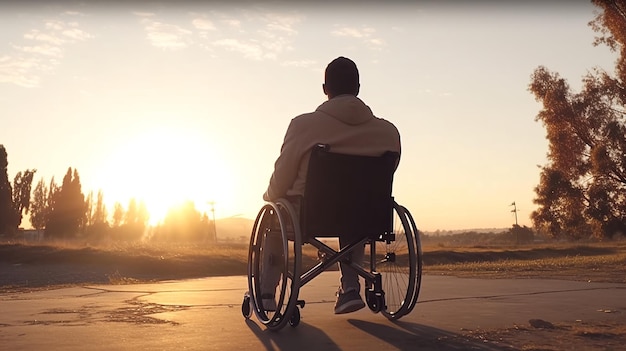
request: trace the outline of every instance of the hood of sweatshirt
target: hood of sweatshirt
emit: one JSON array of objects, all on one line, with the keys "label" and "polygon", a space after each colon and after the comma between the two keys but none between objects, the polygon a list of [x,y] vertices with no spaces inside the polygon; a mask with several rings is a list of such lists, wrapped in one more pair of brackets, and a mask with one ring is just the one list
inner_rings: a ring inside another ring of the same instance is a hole
[{"label": "hood of sweatshirt", "polygon": [[373,119],[374,117],[373,113],[369,107],[361,100],[357,97],[352,95],[339,95],[325,102],[317,108],[317,110],[339,120],[344,123],[350,125],[357,125],[365,123]]}]

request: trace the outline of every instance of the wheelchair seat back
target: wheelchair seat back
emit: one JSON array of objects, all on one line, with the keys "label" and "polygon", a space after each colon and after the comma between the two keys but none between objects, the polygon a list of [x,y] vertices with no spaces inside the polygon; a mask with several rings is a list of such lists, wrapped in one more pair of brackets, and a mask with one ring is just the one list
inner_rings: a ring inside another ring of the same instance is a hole
[{"label": "wheelchair seat back", "polygon": [[313,148],[309,163],[305,191],[302,204],[301,223],[304,238],[313,237],[344,237],[357,239],[367,237],[376,240],[383,234],[392,232],[393,199],[392,194],[393,175],[399,158],[399,153],[387,152],[380,157],[349,155],[331,152],[329,145],[319,145]]}]

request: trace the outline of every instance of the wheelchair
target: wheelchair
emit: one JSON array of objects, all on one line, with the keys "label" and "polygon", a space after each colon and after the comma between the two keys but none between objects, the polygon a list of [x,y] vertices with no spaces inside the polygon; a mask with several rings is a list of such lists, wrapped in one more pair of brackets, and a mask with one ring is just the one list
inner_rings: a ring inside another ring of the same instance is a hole
[{"label": "wheelchair", "polygon": [[[310,158],[304,196],[295,200],[282,198],[265,204],[258,213],[251,234],[248,256],[248,290],[243,297],[242,312],[244,318],[249,319],[253,312],[258,320],[270,330],[279,330],[288,324],[294,328],[300,323],[300,309],[305,307],[305,301],[298,299],[300,289],[320,274],[340,262],[349,264],[365,282],[365,299],[367,305],[373,313],[381,312],[387,319],[396,320],[410,313],[417,302],[421,284],[422,266],[422,252],[418,229],[412,216],[406,208],[396,203],[392,195],[393,176],[399,157],[397,153],[388,152],[379,157],[349,155],[331,152],[330,146],[320,144],[313,148]],[[304,245],[310,245],[318,250],[318,261],[306,270],[302,267]],[[268,284],[268,269],[274,270],[270,289],[275,293],[271,305],[264,306],[263,286]],[[320,239],[341,236],[351,243],[337,251]],[[350,254],[354,249],[365,245],[365,258],[362,266],[350,261]]]}]

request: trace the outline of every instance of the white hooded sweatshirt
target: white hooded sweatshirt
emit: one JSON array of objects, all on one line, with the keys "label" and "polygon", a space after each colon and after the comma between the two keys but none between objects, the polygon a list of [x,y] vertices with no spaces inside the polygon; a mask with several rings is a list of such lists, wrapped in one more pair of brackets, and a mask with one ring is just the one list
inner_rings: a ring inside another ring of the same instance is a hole
[{"label": "white hooded sweatshirt", "polygon": [[284,196],[304,195],[306,177],[309,159],[312,148],[318,144],[329,144],[332,152],[370,156],[381,156],[385,151],[401,152],[399,132],[393,124],[383,119],[375,117],[370,109],[362,100],[352,95],[339,95],[325,102],[317,108],[315,112],[300,115],[292,119],[286,133],[280,154],[275,163],[275,168],[270,180],[269,186],[262,198],[266,201],[274,201]]}]

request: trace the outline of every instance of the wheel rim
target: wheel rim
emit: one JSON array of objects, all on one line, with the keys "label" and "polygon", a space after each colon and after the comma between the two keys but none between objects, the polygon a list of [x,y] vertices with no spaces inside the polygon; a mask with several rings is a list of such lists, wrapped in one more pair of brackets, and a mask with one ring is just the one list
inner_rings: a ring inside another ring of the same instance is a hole
[{"label": "wheel rim", "polygon": [[393,230],[395,236],[395,240],[389,243],[385,241],[376,241],[376,271],[382,275],[382,282],[384,294],[384,301],[381,312],[387,317],[391,319],[397,319],[409,312],[415,296],[416,279],[417,271],[417,254],[413,235],[413,231],[402,208],[398,205],[394,203]]},{"label": "wheel rim", "polygon": [[[269,203],[262,208],[255,222],[251,236],[248,260],[248,283],[253,309],[258,320],[271,329],[280,329],[287,323],[295,306],[299,289],[299,263],[301,259],[299,233],[296,236],[299,240],[288,241],[286,233],[287,225],[284,213],[291,210],[285,204],[277,203]],[[272,265],[275,274],[279,275],[278,284],[274,291],[276,306],[275,311],[269,311],[264,308],[262,296],[262,281],[264,274],[263,270]],[[274,245],[274,254],[270,255],[265,251],[271,251],[265,249],[267,245]]]},{"label": "wheel rim", "polygon": [[415,284],[413,297],[410,304],[407,307],[406,315],[411,312],[415,306],[418,300],[419,294],[421,287],[421,282],[423,263],[422,257],[423,257],[422,251],[421,240],[419,235],[419,231],[416,225],[413,217],[410,212],[406,208],[402,206],[402,209],[412,229],[415,246],[416,258],[416,267]]}]

